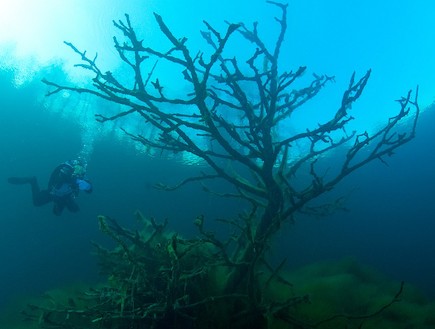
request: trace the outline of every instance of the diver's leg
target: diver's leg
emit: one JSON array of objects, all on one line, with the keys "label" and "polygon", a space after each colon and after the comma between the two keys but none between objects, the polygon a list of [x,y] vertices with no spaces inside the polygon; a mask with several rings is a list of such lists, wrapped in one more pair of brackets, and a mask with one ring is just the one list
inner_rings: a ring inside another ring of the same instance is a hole
[{"label": "diver's leg", "polygon": [[32,197],[33,204],[36,206],[40,206],[52,201],[52,197],[48,191],[41,191],[36,177],[32,176],[34,177],[9,177],[7,181],[11,184],[18,185],[30,184],[31,187]]},{"label": "diver's leg", "polygon": [[75,202],[73,198],[72,199],[71,197],[67,199],[65,203],[66,206],[69,211],[75,213],[79,211],[79,207],[77,203]]},{"label": "diver's leg", "polygon": [[56,216],[60,216],[62,214],[64,207],[65,209],[65,204],[64,200],[57,200],[55,201],[54,202],[53,208],[53,212]]},{"label": "diver's leg", "polygon": [[48,190],[40,190],[38,182],[35,176],[33,178],[30,182],[32,194],[32,200],[34,205],[37,206],[41,206],[46,204],[52,201],[54,197],[50,194]]}]

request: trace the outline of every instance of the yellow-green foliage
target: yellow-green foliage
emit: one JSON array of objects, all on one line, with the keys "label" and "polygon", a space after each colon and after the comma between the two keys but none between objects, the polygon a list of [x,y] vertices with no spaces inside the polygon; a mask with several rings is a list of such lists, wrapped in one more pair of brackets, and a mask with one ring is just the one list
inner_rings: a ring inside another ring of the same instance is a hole
[{"label": "yellow-green foliage", "polygon": [[[260,283],[265,289],[264,299],[269,301],[282,302],[290,297],[308,295],[311,303],[303,303],[291,308],[289,314],[293,318],[312,325],[335,315],[344,315],[315,328],[321,329],[332,328],[360,328],[361,323],[363,329],[414,329],[435,328],[435,303],[430,303],[413,287],[405,284],[403,292],[400,296],[401,301],[393,304],[378,315],[365,319],[348,320],[345,316],[361,316],[373,314],[391,301],[400,287],[400,283],[389,280],[382,275],[371,269],[360,265],[352,260],[346,260],[339,262],[326,262],[313,264],[289,273],[281,273],[281,277],[291,282],[292,286],[277,280],[272,280],[266,284],[268,277],[264,274]],[[23,317],[20,313],[28,303],[49,308],[57,304],[69,305],[74,302],[76,308],[87,308],[85,304],[90,302],[76,297],[88,288],[78,285],[49,291],[44,297],[38,299],[32,298],[27,298],[5,310],[0,316],[0,328],[17,329],[29,329],[38,328],[38,322],[23,322]],[[204,296],[210,295],[218,296],[222,293],[228,270],[223,266],[217,266],[207,272],[203,278],[209,284],[202,287]],[[209,325],[208,321],[219,319],[224,324],[231,325],[228,312],[233,306],[225,300],[204,305],[203,314],[208,316],[198,319],[205,326]],[[290,324],[270,316],[268,320],[269,328],[278,329],[294,329]],[[186,258],[191,257],[198,260],[205,256],[211,251],[206,248],[201,251],[194,248],[185,254]]]}]

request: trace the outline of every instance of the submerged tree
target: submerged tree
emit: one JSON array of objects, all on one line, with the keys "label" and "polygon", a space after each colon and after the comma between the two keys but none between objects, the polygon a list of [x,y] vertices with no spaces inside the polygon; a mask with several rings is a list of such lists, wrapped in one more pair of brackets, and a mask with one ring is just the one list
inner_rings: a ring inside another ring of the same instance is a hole
[{"label": "submerged tree", "polygon": [[[167,190],[178,188],[188,183],[223,179],[235,188],[219,195],[245,200],[252,208],[237,220],[228,220],[234,227],[236,234],[221,242],[211,233],[204,230],[204,218],[198,217],[195,222],[202,235],[202,242],[213,246],[213,250],[202,261],[220,265],[225,268],[225,279],[219,295],[204,297],[202,301],[189,300],[192,311],[197,306],[214,302],[221,296],[243,296],[244,303],[233,303],[231,312],[257,319],[265,319],[271,312],[275,315],[296,302],[294,298],[274,309],[272,301],[265,305],[264,284],[260,284],[260,271],[269,270],[271,277],[278,278],[282,264],[275,269],[266,261],[265,252],[282,223],[291,219],[300,211],[325,211],[325,207],[317,209],[308,206],[309,202],[330,191],[345,177],[373,160],[385,161],[398,148],[413,139],[419,114],[417,99],[418,89],[413,97],[411,91],[398,101],[399,111],[374,133],[345,130],[353,118],[350,113],[352,105],[361,95],[370,77],[370,70],[360,78],[353,74],[342,98],[331,118],[301,132],[289,134],[282,130],[283,125],[291,123],[293,114],[322,90],[335,77],[314,75],[312,81],[305,85],[302,78],[307,67],[300,67],[294,71],[280,71],[283,60],[280,56],[287,27],[287,5],[267,1],[279,9],[281,14],[276,20],[280,27],[274,46],[270,50],[259,36],[257,22],[250,28],[242,23],[229,25],[223,35],[205,21],[206,30],[200,32],[210,51],[209,57],[204,52],[192,53],[186,37],[178,38],[158,15],[154,14],[159,28],[170,45],[168,49],[160,50],[147,46],[136,33],[127,14],[124,21],[114,22],[115,27],[123,33],[125,40],[113,39],[120,58],[131,72],[131,81],[125,82],[110,72],[101,71],[95,58],[91,58],[70,43],[65,43],[80,55],[83,63],[76,65],[94,73],[93,86],[89,88],[63,85],[47,80],[42,81],[53,88],[48,94],[52,95],[64,90],[91,94],[122,106],[122,110],[112,116],[97,115],[97,120],[103,122],[136,115],[145,127],[151,127],[159,133],[155,136],[147,136],[125,131],[133,140],[147,147],[174,153],[187,152],[203,160],[209,166],[209,171],[182,181],[176,186],[161,185],[157,187]],[[158,74],[158,66],[168,64],[173,70],[173,79],[180,79],[180,85],[190,87],[184,96],[171,96]],[[252,51],[246,62],[229,54],[228,44],[238,33],[246,43],[246,48],[251,47]],[[140,235],[127,234],[123,228],[109,230],[118,242],[124,237],[131,243],[140,245]],[[340,149],[341,159],[333,157],[335,172],[323,174],[320,169],[333,159],[327,155]],[[172,261],[181,258],[177,249],[179,237],[173,235],[168,244]],[[302,148],[297,157],[290,149],[297,144]],[[311,178],[305,185],[298,178],[304,175]],[[399,125],[410,117],[411,121],[404,128]],[[164,303],[174,303],[174,299],[168,300]],[[121,245],[126,251],[131,247]]]}]

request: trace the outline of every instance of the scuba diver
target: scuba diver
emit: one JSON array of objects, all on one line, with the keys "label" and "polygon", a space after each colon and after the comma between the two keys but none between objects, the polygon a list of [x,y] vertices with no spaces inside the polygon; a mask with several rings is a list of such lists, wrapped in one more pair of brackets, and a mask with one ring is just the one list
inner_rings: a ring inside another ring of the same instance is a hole
[{"label": "scuba diver", "polygon": [[88,193],[92,193],[92,185],[89,180],[85,178],[86,172],[86,163],[80,159],[78,160],[69,160],[57,166],[53,171],[50,177],[47,189],[41,191],[36,177],[12,177],[8,178],[8,183],[17,185],[30,184],[32,193],[32,198],[34,206],[41,206],[51,202],[54,202],[53,212],[56,216],[60,216],[65,208],[74,213],[79,211],[79,207],[75,201],[75,199],[78,195],[79,191],[84,191]]}]

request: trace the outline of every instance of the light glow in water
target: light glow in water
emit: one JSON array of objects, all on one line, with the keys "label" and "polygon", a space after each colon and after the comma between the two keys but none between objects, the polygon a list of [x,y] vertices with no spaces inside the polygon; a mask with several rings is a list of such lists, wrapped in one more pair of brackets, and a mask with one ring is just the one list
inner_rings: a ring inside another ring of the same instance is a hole
[{"label": "light glow in water", "polygon": [[[313,106],[320,116],[325,110],[334,111],[339,105],[340,95],[346,88],[351,74],[355,69],[359,78],[370,68],[374,70],[364,95],[355,107],[362,119],[356,129],[365,130],[378,125],[378,117],[384,121],[396,112],[397,107],[394,101],[420,83],[420,102],[422,108],[433,102],[435,86],[435,29],[430,16],[435,5],[423,0],[410,2],[384,1],[371,0],[355,5],[345,5],[342,0],[327,1],[316,0],[306,1],[299,0],[290,2],[288,14],[289,27],[282,52],[282,69],[287,71],[302,65],[308,66],[308,71],[320,74],[336,75],[337,83],[326,89]],[[132,0],[119,1],[97,0],[0,0],[0,67],[12,69],[16,72],[15,81],[18,86],[32,80],[37,71],[59,62],[73,80],[83,79],[83,71],[72,66],[81,60],[62,41],[70,41],[81,50],[86,50],[91,58],[96,52],[102,71],[116,71],[120,63],[113,45],[112,36],[118,32],[112,25],[112,20],[124,19],[124,13],[129,13],[139,36],[149,46],[162,50],[162,36],[153,17],[153,12],[159,13],[177,37],[188,37],[189,47],[200,50],[207,45],[200,38],[199,29],[205,29],[202,20],[206,20],[223,32],[226,26],[224,21],[238,22],[243,21],[250,27],[255,20],[259,22],[258,29],[269,45],[273,45],[277,24],[273,16],[279,16],[279,10],[261,1],[253,3],[249,0],[234,1],[224,0],[219,2],[188,0],[177,1],[163,0],[158,1]],[[62,113],[80,121],[83,131],[85,153],[91,153],[95,134],[104,132],[94,120],[93,103],[81,98],[75,106],[61,107]],[[134,132],[138,130],[138,122],[133,118],[122,121],[123,127]],[[161,72],[160,81],[167,80],[179,87],[170,72]],[[51,100],[47,110],[59,111],[61,101]],[[173,87],[175,92],[181,92],[171,85],[166,90]]]}]

